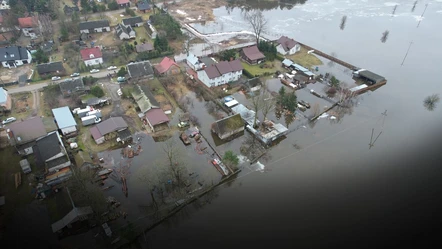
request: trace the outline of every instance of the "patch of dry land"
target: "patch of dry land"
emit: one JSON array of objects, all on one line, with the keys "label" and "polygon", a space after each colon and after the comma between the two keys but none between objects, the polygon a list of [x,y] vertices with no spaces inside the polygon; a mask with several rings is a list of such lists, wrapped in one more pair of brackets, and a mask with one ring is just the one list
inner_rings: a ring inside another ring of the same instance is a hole
[{"label": "patch of dry land", "polygon": [[169,12],[174,16],[181,20],[186,22],[199,21],[214,21],[213,9],[226,5],[226,0],[182,0],[182,1],[172,4],[168,6]]}]

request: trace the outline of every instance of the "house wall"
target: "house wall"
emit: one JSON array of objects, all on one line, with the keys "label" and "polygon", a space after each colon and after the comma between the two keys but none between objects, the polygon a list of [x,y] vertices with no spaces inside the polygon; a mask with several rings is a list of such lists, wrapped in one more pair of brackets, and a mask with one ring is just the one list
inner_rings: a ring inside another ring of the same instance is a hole
[{"label": "house wall", "polygon": [[97,144],[101,144],[104,143],[105,139],[104,136],[100,138],[95,140],[95,141]]},{"label": "house wall", "polygon": [[86,66],[91,66],[96,65],[103,64],[103,59],[101,58],[92,58],[94,59],[86,60],[84,62]]},{"label": "house wall", "polygon": [[219,85],[220,80],[221,82],[221,77],[218,77],[213,79],[209,79],[209,78],[204,70],[200,70],[202,71],[197,71],[198,77],[199,80],[203,82],[206,86],[210,87]]},{"label": "house wall", "polygon": [[186,60],[187,65],[193,69],[194,71],[198,71],[198,70],[202,69],[202,67],[200,63],[198,63],[195,65],[194,65],[188,61]]},{"label": "house wall", "polygon": [[119,37],[119,39],[123,40],[128,39],[130,39],[129,35],[126,33],[122,32]]},{"label": "house wall", "polygon": [[285,55],[289,52],[287,52],[283,49],[282,45],[279,44],[276,48],[277,52],[283,55]]},{"label": "house wall", "polygon": [[22,28],[22,31],[24,35],[28,37],[31,36],[30,33],[33,33],[33,28]]},{"label": "house wall", "polygon": [[233,131],[226,133],[222,134],[218,134],[218,137],[221,139],[226,139],[231,136],[240,132],[244,131],[244,127],[240,127],[242,128],[239,128]]},{"label": "house wall", "polygon": [[76,126],[70,126],[72,127],[68,127],[61,129],[63,135],[66,135],[73,132],[77,131]]},{"label": "house wall", "polygon": [[125,3],[127,4],[119,4],[119,7],[122,8],[130,7],[130,3]]},{"label": "house wall", "polygon": [[80,33],[84,33],[88,34],[89,33],[97,33],[106,32],[110,32],[110,27],[101,27],[103,28],[88,29],[80,30]]},{"label": "house wall", "polygon": [[28,59],[22,60],[15,60],[13,64],[14,65],[10,65],[7,61],[3,61],[2,64],[3,67],[8,68],[14,68],[18,66],[20,66],[26,64],[30,64],[32,61],[32,56],[30,52],[28,50],[27,53]]}]

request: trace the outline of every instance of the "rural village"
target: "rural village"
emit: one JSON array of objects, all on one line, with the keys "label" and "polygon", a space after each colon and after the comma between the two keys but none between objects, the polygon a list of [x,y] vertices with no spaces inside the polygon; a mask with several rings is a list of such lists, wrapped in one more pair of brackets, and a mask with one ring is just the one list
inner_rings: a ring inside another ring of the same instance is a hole
[{"label": "rural village", "polygon": [[[2,0],[0,12],[0,120],[0,237],[5,237],[9,226],[21,210],[33,205],[42,205],[47,208],[34,216],[43,216],[43,226],[63,244],[75,243],[85,233],[92,231],[92,237],[86,240],[108,248],[122,246],[197,199],[210,197],[210,192],[217,186],[238,176],[244,168],[254,167],[261,171],[259,160],[266,157],[266,152],[297,130],[312,126],[320,119],[338,123],[355,105],[360,94],[377,89],[388,82],[385,78],[373,72],[350,64],[297,41],[297,37],[280,36],[270,39],[262,32],[265,28],[261,11],[250,11],[244,17],[254,30],[248,37],[238,36],[215,41],[200,33],[191,24],[213,21],[211,9],[228,4],[222,1],[170,1],[154,3],[148,0],[53,0],[43,1],[27,0]],[[131,198],[142,199],[135,208]]]}]

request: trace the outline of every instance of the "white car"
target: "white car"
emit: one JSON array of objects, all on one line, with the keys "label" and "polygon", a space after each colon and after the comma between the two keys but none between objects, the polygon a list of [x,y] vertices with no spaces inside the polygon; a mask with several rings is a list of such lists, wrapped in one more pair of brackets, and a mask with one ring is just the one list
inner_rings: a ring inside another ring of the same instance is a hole
[{"label": "white car", "polygon": [[114,70],[118,68],[115,66],[111,66],[106,69],[110,70]]},{"label": "white car", "polygon": [[79,77],[80,75],[80,73],[74,73],[69,76],[73,77]]},{"label": "white car", "polygon": [[92,73],[96,73],[100,71],[99,69],[93,69],[89,72],[92,74]]},{"label": "white car", "polygon": [[3,125],[16,121],[16,118],[14,117],[10,117],[2,121],[2,123]]},{"label": "white car", "polygon": [[62,78],[58,76],[54,76],[53,78],[52,76],[52,81],[56,81],[61,79]]}]

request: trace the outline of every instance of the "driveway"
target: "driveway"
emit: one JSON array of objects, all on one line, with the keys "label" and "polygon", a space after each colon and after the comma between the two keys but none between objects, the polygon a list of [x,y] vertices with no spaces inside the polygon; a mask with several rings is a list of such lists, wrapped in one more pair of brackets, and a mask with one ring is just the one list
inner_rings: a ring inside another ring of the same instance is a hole
[{"label": "driveway", "polygon": [[125,112],[124,111],[121,106],[121,98],[117,93],[118,89],[120,89],[120,85],[117,83],[112,81],[110,82],[107,80],[100,80],[99,83],[106,89],[110,96],[112,100],[113,108],[112,112],[110,114],[111,117],[119,116],[123,116]]}]

